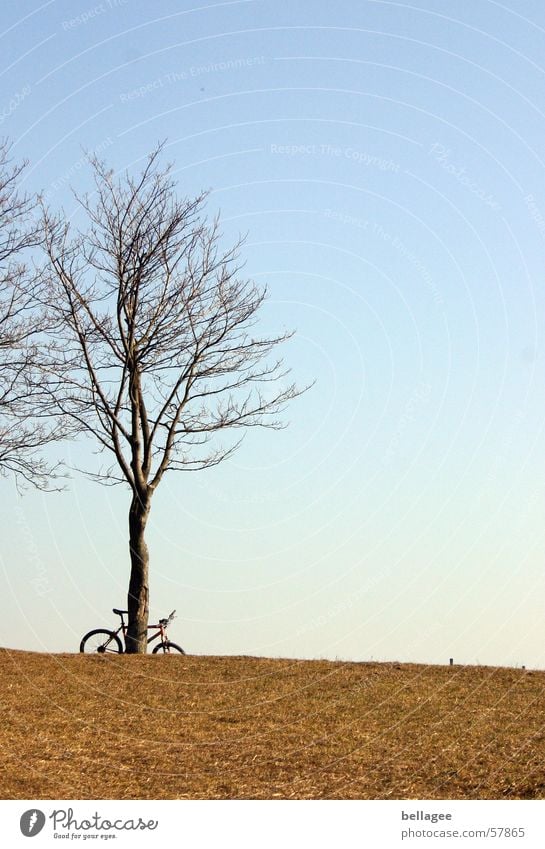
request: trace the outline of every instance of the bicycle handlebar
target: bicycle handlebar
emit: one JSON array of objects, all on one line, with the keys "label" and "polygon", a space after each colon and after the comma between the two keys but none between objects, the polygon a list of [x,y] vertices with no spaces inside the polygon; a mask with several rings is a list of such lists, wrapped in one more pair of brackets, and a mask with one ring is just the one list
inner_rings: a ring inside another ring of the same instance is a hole
[{"label": "bicycle handlebar", "polygon": [[171,621],[175,618],[176,610],[173,610],[170,615],[166,618],[160,620],[160,623],[165,627],[169,625]]}]

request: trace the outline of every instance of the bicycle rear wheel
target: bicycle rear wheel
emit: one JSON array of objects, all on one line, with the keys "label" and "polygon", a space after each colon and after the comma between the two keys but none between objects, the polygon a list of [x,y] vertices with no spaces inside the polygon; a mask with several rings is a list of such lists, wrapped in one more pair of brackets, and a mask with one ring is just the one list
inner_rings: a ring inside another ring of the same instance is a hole
[{"label": "bicycle rear wheel", "polygon": [[80,652],[87,653],[123,653],[123,648],[122,644],[116,633],[103,629],[96,629],[87,633],[82,639],[80,646]]},{"label": "bicycle rear wheel", "polygon": [[178,645],[170,641],[166,641],[161,643],[154,647],[153,654],[160,652],[165,653],[179,653],[185,655],[185,651]]}]

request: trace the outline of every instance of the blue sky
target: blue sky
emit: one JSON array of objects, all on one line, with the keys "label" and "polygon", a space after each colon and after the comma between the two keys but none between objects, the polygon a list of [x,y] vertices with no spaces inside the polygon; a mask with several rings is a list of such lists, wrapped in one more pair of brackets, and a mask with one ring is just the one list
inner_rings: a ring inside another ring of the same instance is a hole
[{"label": "blue sky", "polygon": [[[300,384],[316,379],[314,388],[291,406],[285,432],[252,431],[236,456],[221,467],[199,474],[169,474],[155,497],[149,531],[152,617],[179,610],[171,635],[192,653],[449,662],[545,666],[543,484],[545,197],[544,8],[537,2],[347,2],[250,0],[194,6],[185,2],[61,2],[4,4],[0,28],[0,133],[12,138],[14,156],[29,159],[25,185],[78,222],[69,185],[81,192],[91,187],[83,150],[98,151],[116,169],[137,169],[148,152],[163,138],[184,196],[210,187],[209,212],[221,210],[226,244],[247,231],[246,272],[271,290],[263,325],[298,329],[284,354]],[[0,480],[3,507],[1,563],[7,603],[0,626],[1,646],[72,652],[85,630],[115,621],[109,610],[124,603],[128,578],[126,490],[105,489],[75,473],[63,494],[16,493],[12,480]],[[76,466],[89,457],[93,446],[77,442],[58,449]]]}]

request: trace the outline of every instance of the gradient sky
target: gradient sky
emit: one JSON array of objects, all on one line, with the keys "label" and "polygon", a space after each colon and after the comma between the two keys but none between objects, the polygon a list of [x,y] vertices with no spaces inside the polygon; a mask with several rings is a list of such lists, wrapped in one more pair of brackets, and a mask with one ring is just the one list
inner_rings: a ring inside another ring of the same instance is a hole
[{"label": "gradient sky", "polygon": [[[215,3],[55,0],[43,4],[22,0],[1,4],[0,133],[12,138],[14,156],[30,160],[24,186],[44,193],[51,207],[75,215],[69,184],[81,192],[91,187],[83,149],[100,152],[115,169],[137,169],[158,140],[166,139],[182,195],[210,187],[209,212],[221,210],[226,244],[247,231],[247,273],[270,288],[263,326],[298,329],[284,353],[299,383],[317,382],[288,412],[290,427],[280,433],[253,430],[234,459],[202,474],[168,474],[155,497],[149,529],[152,619],[179,610],[170,635],[191,653],[449,662],[545,667],[544,477],[545,67],[545,8],[537,0],[392,2],[299,0],[285,5],[263,0]],[[125,603],[128,578],[127,529],[128,490],[99,487],[75,472],[64,494],[17,493],[11,479],[2,479],[2,605],[0,646],[51,651],[74,651],[84,631],[116,621],[110,609]],[[83,441],[55,449],[76,466],[91,457],[93,446]]]}]

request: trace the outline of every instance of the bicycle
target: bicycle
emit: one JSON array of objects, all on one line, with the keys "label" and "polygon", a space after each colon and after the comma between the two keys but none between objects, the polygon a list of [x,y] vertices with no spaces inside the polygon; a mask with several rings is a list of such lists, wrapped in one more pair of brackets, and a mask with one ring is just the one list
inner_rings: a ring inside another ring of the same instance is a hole
[{"label": "bicycle", "polygon": [[[126,638],[127,624],[124,619],[124,615],[128,615],[128,611],[113,608],[113,613],[120,616],[121,624],[115,632],[105,629],[95,629],[87,633],[82,639],[80,645],[80,653],[124,653],[123,645],[119,635],[121,631],[124,640]],[[175,610],[166,618],[160,619],[158,625],[148,625],[148,630],[159,629],[147,639],[148,645],[160,636],[160,641],[153,649],[153,654],[160,652],[166,653],[177,652],[185,655],[185,651],[178,645],[168,640],[167,628],[175,616]]]}]

